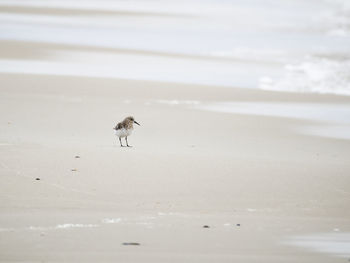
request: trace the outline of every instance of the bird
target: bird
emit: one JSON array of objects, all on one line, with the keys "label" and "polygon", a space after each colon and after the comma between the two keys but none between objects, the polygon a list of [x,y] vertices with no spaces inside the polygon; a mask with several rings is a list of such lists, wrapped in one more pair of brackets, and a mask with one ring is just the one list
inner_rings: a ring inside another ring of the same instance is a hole
[{"label": "bird", "polygon": [[125,137],[127,147],[131,147],[128,143],[127,137],[131,134],[134,128],[133,125],[134,123],[140,126],[140,124],[139,123],[135,121],[134,117],[130,116],[128,117],[126,117],[123,121],[118,123],[114,128],[116,136],[120,137],[119,138],[120,143],[121,147],[125,147],[124,146],[122,143],[121,138]]}]

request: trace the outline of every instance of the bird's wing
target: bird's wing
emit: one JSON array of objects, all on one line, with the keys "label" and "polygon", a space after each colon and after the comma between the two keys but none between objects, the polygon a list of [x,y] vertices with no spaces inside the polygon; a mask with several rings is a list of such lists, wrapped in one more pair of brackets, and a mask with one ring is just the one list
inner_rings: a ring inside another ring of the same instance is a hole
[{"label": "bird's wing", "polygon": [[115,128],[113,129],[118,130],[122,128],[122,124],[120,123],[118,123],[115,127]]}]

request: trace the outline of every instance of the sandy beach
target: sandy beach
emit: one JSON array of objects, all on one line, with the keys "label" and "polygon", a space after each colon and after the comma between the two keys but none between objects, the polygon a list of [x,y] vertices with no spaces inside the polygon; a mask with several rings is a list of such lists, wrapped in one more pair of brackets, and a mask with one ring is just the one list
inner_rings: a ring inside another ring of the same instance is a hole
[{"label": "sandy beach", "polygon": [[[245,262],[337,262],[345,259],[316,253],[286,245],[291,238],[317,233],[332,233],[336,230],[349,231],[349,163],[350,141],[297,134],[292,129],[306,124],[306,120],[217,113],[194,109],[190,102],[198,101],[202,104],[214,101],[240,100],[287,101],[317,103],[348,103],[350,99],[334,96],[292,94],[159,83],[45,76],[1,75],[1,110],[1,256],[1,261],[125,261],[168,262],[181,261],[202,262],[239,260]],[[112,130],[113,123],[131,112],[140,123],[129,140],[133,148],[121,148]],[[140,247],[123,247],[122,242],[140,242]],[[66,228],[56,228],[66,224]]]},{"label": "sandy beach", "polygon": [[[0,65],[7,66],[0,74],[0,262],[318,262],[347,262],[350,257],[350,191],[350,146],[349,129],[350,97],[345,95],[272,91],[219,85],[166,81],[160,81],[79,74],[52,74],[49,63],[44,73],[29,71],[35,68],[21,72],[9,63],[38,60],[68,62],[66,55],[58,58],[53,54],[76,54],[81,51],[91,54],[95,52],[110,56],[144,56],[181,61],[186,56],[164,51],[160,52],[91,47],[36,41],[1,39],[0,44]],[[129,138],[130,148],[121,148],[113,130],[114,125],[130,114],[140,123]],[[83,12],[78,10],[42,9],[6,6],[2,12],[9,12],[60,15]],[[234,59],[213,58],[195,54],[189,58],[197,63],[241,63]],[[274,62],[264,64],[267,68],[276,66]],[[244,62],[252,66],[258,62],[249,60]],[[88,62],[81,58],[78,63]]]}]

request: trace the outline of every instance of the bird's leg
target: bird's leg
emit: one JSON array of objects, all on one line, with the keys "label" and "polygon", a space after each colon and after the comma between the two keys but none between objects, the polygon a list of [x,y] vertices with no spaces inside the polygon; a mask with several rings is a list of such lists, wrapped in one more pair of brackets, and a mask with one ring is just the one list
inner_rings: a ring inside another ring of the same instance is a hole
[{"label": "bird's leg", "polygon": [[121,137],[119,137],[119,139],[121,147],[125,147],[122,145]]},{"label": "bird's leg", "polygon": [[127,146],[128,147],[132,147],[128,145],[127,135],[125,138]]}]

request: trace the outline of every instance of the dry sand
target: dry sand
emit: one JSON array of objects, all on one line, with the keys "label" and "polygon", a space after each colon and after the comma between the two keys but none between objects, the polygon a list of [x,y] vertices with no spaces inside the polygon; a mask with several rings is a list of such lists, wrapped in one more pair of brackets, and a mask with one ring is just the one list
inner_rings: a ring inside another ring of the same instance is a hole
[{"label": "dry sand", "polygon": [[[1,180],[0,203],[0,261],[49,262],[55,261],[74,262],[322,262],[346,262],[346,258],[296,247],[287,243],[294,237],[317,233],[350,232],[349,187],[349,171],[350,141],[297,134],[292,129],[309,122],[305,120],[217,113],[194,109],[189,102],[254,101],[349,103],[350,98],[336,96],[292,94],[240,89],[135,81],[54,76],[2,74],[0,94],[0,175]],[[140,124],[129,139],[132,148],[121,148],[112,130],[115,123],[131,113]],[[173,105],[162,102],[175,100],[189,103]],[[124,246],[123,242],[138,242],[139,246]]]}]

